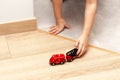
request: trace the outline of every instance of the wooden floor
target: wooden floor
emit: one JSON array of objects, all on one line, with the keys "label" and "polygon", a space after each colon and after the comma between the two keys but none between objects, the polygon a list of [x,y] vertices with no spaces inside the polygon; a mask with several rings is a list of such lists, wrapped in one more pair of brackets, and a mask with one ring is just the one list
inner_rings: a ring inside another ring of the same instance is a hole
[{"label": "wooden floor", "polygon": [[92,46],[90,46],[87,53],[81,58],[77,59],[70,63],[65,63],[64,65],[50,66],[48,62],[52,54],[61,53],[65,53],[75,47],[74,46],[75,41],[59,36],[55,36],[51,35],[46,32],[39,30],[35,30],[37,31],[32,31],[14,34],[2,36],[0,36],[0,80],[120,80],[120,54],[116,53],[106,50]]}]

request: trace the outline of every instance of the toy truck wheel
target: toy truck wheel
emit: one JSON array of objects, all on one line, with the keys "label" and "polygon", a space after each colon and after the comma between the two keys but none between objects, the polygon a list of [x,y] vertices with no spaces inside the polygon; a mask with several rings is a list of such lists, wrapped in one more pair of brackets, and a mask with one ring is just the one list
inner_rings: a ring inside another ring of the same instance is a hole
[{"label": "toy truck wheel", "polygon": [[71,58],[70,62],[74,61],[72,60]]},{"label": "toy truck wheel", "polygon": [[50,64],[53,66],[55,66],[55,63]]},{"label": "toy truck wheel", "polygon": [[60,64],[64,64],[64,62],[60,62]]},{"label": "toy truck wheel", "polygon": [[70,59],[72,60],[67,60],[67,62],[72,62],[74,60]]}]

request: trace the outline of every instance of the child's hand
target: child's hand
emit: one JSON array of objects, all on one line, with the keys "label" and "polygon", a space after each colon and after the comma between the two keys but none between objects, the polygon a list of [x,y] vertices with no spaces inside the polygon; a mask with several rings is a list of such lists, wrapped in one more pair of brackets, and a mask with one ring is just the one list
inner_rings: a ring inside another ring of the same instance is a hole
[{"label": "child's hand", "polygon": [[81,36],[80,37],[76,43],[75,46],[78,50],[77,53],[78,57],[80,57],[87,51],[88,47],[89,37],[83,35]]},{"label": "child's hand", "polygon": [[62,19],[63,20],[59,20],[57,21],[55,26],[50,27],[49,32],[49,33],[57,35],[55,34],[57,34],[64,30],[64,28],[70,29],[71,28],[69,24],[64,20]]}]

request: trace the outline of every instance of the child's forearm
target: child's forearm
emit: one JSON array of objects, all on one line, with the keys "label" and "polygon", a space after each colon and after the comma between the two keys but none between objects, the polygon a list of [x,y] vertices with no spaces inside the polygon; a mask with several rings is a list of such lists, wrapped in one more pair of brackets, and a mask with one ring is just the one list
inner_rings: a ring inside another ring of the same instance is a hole
[{"label": "child's forearm", "polygon": [[63,19],[62,12],[62,6],[63,0],[52,0],[53,2],[54,16],[55,14],[56,21],[62,19]]},{"label": "child's forearm", "polygon": [[86,0],[86,5],[85,12],[85,16],[84,21],[85,19],[84,24],[84,28],[82,34],[83,35],[87,37],[89,37],[93,24],[95,15],[96,13],[97,4],[97,0]]}]

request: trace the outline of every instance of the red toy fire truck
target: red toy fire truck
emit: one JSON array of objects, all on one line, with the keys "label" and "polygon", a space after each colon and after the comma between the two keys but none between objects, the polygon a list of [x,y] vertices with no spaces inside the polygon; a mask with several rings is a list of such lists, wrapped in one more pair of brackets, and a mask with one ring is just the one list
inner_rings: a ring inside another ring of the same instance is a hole
[{"label": "red toy fire truck", "polygon": [[54,65],[52,66],[59,64],[64,64],[66,62],[65,57],[65,55],[63,54],[54,54],[50,59],[49,61],[50,65]]}]

